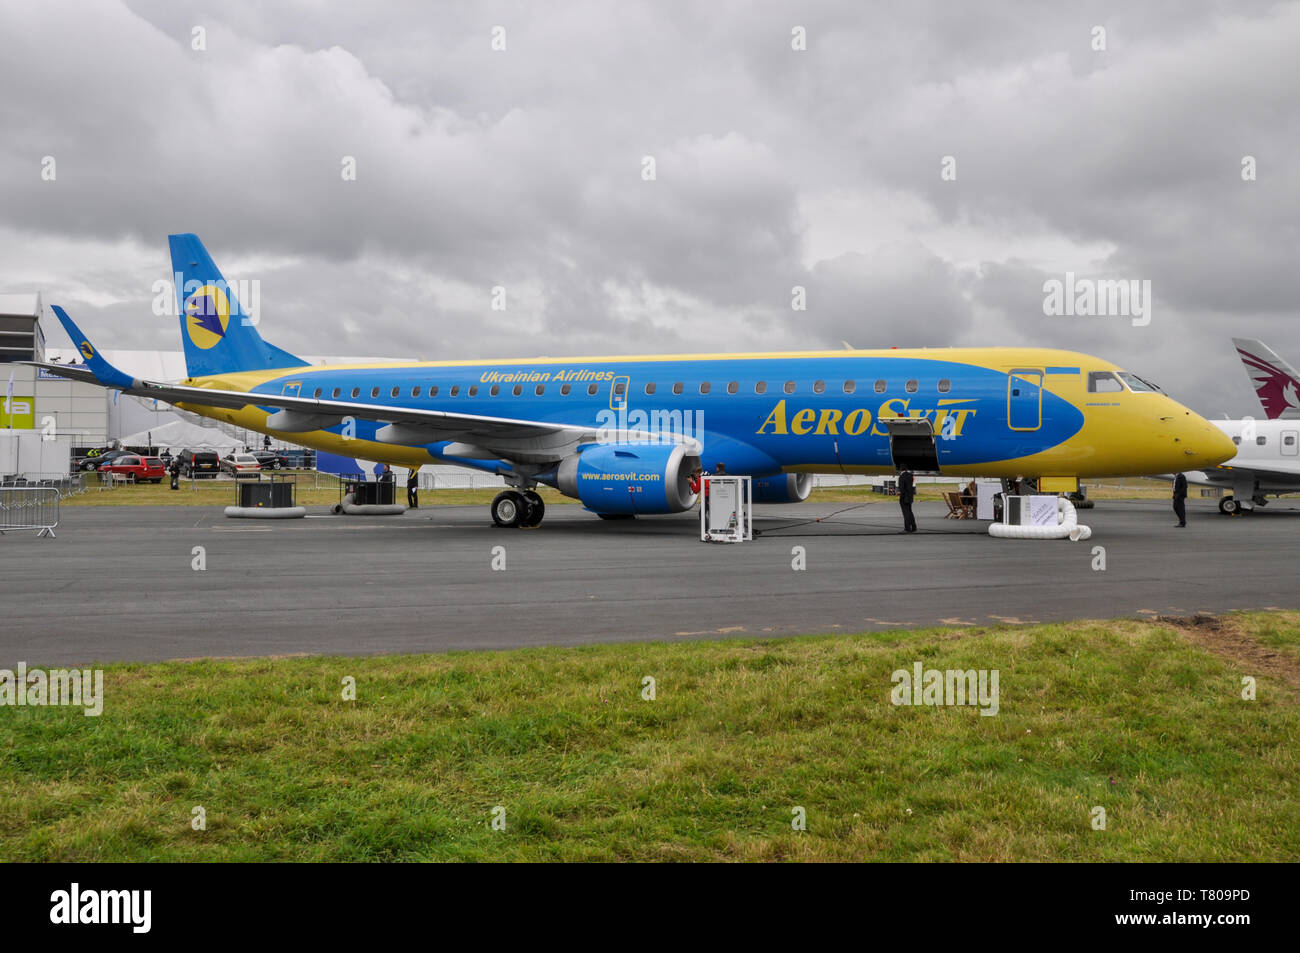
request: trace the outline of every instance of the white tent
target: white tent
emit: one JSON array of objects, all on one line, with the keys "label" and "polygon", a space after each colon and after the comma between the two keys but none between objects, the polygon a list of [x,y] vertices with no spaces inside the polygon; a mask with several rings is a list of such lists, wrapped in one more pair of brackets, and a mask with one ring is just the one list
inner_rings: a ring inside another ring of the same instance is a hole
[{"label": "white tent", "polygon": [[183,449],[215,450],[221,455],[244,448],[240,440],[218,429],[204,427],[179,419],[175,419],[165,424],[121,438],[121,446],[155,446],[160,449],[169,448],[175,453]]}]

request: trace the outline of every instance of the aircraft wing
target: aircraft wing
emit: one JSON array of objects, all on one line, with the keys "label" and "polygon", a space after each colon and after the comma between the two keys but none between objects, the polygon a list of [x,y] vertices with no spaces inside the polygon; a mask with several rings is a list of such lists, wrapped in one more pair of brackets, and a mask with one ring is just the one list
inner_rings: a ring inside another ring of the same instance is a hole
[{"label": "aircraft wing", "polygon": [[[348,418],[381,422],[376,438],[381,442],[414,445],[451,441],[444,454],[472,459],[503,459],[532,463],[555,462],[573,451],[580,444],[602,438],[662,440],[673,436],[634,432],[598,433],[595,427],[393,406],[182,385],[131,378],[96,355],[105,368],[81,367],[50,363],[26,362],[57,376],[94,383],[126,393],[182,406],[239,409],[252,405],[268,411],[267,428],[283,433],[300,433],[336,426]],[[694,444],[692,439],[678,437],[678,442]]]}]

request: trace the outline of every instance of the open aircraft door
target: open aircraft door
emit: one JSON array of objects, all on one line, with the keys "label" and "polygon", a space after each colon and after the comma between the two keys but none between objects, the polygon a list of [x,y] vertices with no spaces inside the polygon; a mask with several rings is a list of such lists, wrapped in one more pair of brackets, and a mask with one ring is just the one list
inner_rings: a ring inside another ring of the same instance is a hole
[{"label": "open aircraft door", "polygon": [[880,418],[877,425],[885,427],[889,435],[891,456],[896,470],[901,470],[905,467],[916,473],[932,473],[937,475],[940,471],[932,422],[927,418]]}]

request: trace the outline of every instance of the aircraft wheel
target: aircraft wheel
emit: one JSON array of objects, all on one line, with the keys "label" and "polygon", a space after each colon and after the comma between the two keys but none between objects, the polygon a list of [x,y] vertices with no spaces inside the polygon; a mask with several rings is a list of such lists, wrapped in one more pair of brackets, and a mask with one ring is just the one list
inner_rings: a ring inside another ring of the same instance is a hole
[{"label": "aircraft wheel", "polygon": [[1221,513],[1229,515],[1235,515],[1241,508],[1233,496],[1226,496],[1219,501],[1219,509]]},{"label": "aircraft wheel", "polygon": [[545,510],[544,501],[536,491],[525,491],[522,495],[528,507],[528,512],[526,520],[522,521],[520,525],[531,527],[539,526],[544,518]]},{"label": "aircraft wheel", "polygon": [[518,527],[528,515],[528,505],[522,494],[512,490],[501,492],[491,504],[491,513],[494,523],[499,526],[511,528]]}]

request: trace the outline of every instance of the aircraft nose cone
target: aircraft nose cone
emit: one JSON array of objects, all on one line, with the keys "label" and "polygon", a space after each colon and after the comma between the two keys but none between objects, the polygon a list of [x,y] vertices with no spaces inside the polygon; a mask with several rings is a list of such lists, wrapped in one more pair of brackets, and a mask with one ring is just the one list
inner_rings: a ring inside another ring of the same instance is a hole
[{"label": "aircraft nose cone", "polygon": [[1181,431],[1177,436],[1184,458],[1179,469],[1186,470],[1213,467],[1235,456],[1238,448],[1226,434],[1203,418],[1189,412]]}]

